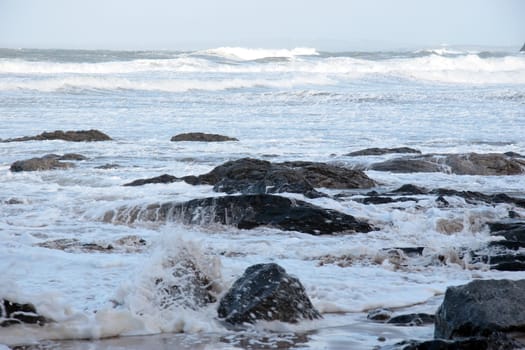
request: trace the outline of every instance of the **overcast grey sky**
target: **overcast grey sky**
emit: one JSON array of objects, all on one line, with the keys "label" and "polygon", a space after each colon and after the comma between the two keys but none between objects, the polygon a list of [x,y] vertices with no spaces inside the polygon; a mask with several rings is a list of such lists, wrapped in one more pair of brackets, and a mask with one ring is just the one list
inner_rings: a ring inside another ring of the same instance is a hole
[{"label": "overcast grey sky", "polygon": [[519,48],[525,41],[525,0],[294,0],[141,0],[0,0],[0,47],[19,48],[148,49],[198,49],[222,46],[235,46],[277,48],[290,48],[300,46],[314,47],[323,50],[346,50],[394,48],[433,47],[443,44],[456,45],[515,46]]}]

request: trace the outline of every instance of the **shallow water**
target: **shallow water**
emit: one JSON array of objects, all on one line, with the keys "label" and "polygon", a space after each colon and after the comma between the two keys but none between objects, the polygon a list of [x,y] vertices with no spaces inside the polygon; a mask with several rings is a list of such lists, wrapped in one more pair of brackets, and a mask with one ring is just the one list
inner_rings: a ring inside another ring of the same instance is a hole
[{"label": "shallow water", "polygon": [[[24,136],[55,130],[99,129],[114,138],[114,142],[74,143],[59,141],[0,143],[0,266],[5,281],[0,288],[0,297],[33,303],[42,314],[58,322],[42,327],[10,327],[0,329],[0,343],[11,345],[32,343],[106,349],[133,346],[137,348],[173,346],[224,348],[368,348],[408,338],[431,338],[432,327],[395,327],[366,321],[367,310],[379,307],[395,308],[397,313],[419,311],[434,313],[447,286],[466,283],[475,278],[525,278],[522,272],[497,272],[457,257],[459,247],[478,248],[490,239],[486,223],[507,217],[510,208],[525,216],[525,210],[504,205],[474,205],[453,197],[449,208],[440,208],[431,196],[422,196],[420,201],[367,206],[347,198],[339,201],[329,198],[307,199],[299,195],[285,194],[366,219],[381,229],[367,234],[316,236],[267,228],[244,230],[219,226],[190,226],[138,222],[130,226],[102,222],[105,212],[126,205],[141,205],[219,195],[209,186],[193,186],[183,183],[129,187],[120,186],[132,180],[168,173],[177,176],[205,173],[225,161],[249,156],[273,161],[312,160],[358,167],[393,156],[349,157],[346,153],[369,147],[415,147],[424,153],[513,152],[525,154],[525,56],[508,52],[481,52],[444,49],[378,53],[322,53],[312,49],[264,50],[221,48],[196,52],[135,52],[0,50],[0,139]],[[229,331],[216,318],[216,304],[198,311],[160,308],[154,279],[171,275],[164,262],[187,250],[212,272],[224,291],[251,263],[276,262],[300,279],[313,303],[326,317],[322,320],[296,324],[262,323],[242,332]],[[377,190],[391,190],[408,183],[429,188],[447,188],[524,196],[524,176],[461,176],[441,173],[423,174],[393,174],[368,170],[367,174],[380,183]],[[60,154],[78,152],[89,158],[70,170],[14,173],[8,170],[13,161],[55,153]],[[170,142],[171,135],[194,131],[217,133],[239,138],[239,142],[212,143]],[[383,248],[425,246],[423,256],[398,260],[383,256]],[[83,249],[77,245],[63,250],[50,248],[50,242],[61,239],[115,247],[111,251]],[[463,229],[451,235],[440,232],[438,223],[443,220],[462,222]],[[102,339],[83,343],[65,339]],[[120,165],[106,170],[96,168],[106,164]],[[446,265],[435,261],[438,255],[445,256]],[[324,190],[331,195],[340,191]]]}]

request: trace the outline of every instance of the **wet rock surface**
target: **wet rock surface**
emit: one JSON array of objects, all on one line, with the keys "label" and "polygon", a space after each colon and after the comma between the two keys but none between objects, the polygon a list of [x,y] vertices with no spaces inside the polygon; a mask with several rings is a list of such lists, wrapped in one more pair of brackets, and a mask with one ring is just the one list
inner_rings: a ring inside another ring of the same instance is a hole
[{"label": "wet rock surface", "polygon": [[51,132],[44,132],[41,134],[34,136],[28,136],[3,140],[0,142],[11,142],[32,141],[55,140],[61,140],[75,142],[107,141],[112,140],[109,136],[104,133],[100,131],[95,129],[90,130],[70,131],[66,131],[58,130]]},{"label": "wet rock surface", "polygon": [[451,339],[460,337],[487,336],[495,332],[509,332],[520,331],[525,332],[525,280],[475,280],[465,285],[448,288],[443,302],[436,313],[435,328],[435,338]]},{"label": "wet rock surface", "polygon": [[25,160],[15,161],[10,167],[11,172],[34,171],[40,171],[49,170],[66,169],[71,168],[75,166],[72,162],[63,162],[63,160],[78,161],[88,159],[82,155],[76,154],[65,154],[61,156],[54,154],[49,154],[39,158],[33,158]]},{"label": "wet rock surface", "polygon": [[273,163],[263,160],[248,158],[243,158],[235,161],[230,161],[218,166],[208,173],[197,176],[187,176],[179,178],[166,174],[153,178],[136,180],[125,185],[136,186],[152,183],[169,183],[177,181],[184,181],[192,185],[213,185],[216,192],[252,194],[277,193],[287,192],[304,194],[306,197],[313,198],[325,196],[314,188],[346,189],[367,188],[373,187],[376,183],[362,171],[349,169],[331,164],[311,162],[295,162]]},{"label": "wet rock surface", "polygon": [[388,171],[396,173],[431,172],[443,172],[461,175],[482,175],[486,176],[495,175],[516,175],[525,173],[525,161],[520,157],[510,156],[506,154],[492,153],[485,154],[471,153],[466,153],[462,154],[431,154],[416,156],[411,156],[396,158],[382,162],[371,164],[370,169],[380,171]]},{"label": "wet rock surface", "polygon": [[377,148],[369,148],[352,152],[346,155],[349,156],[370,156],[390,154],[398,153],[401,154],[422,154],[419,150],[407,147],[387,148]]},{"label": "wet rock surface", "polygon": [[174,176],[168,174],[164,174],[157,177],[150,178],[146,179],[141,179],[135,180],[129,183],[124,184],[123,186],[140,186],[148,184],[161,184],[172,183],[178,181],[180,181],[180,179]]},{"label": "wet rock surface", "polygon": [[31,303],[23,304],[14,302],[4,299],[0,299],[0,327],[5,327],[20,324],[35,324],[42,325],[49,321],[44,317],[38,314],[35,308]]},{"label": "wet rock surface", "polygon": [[513,350],[522,349],[525,345],[509,336],[501,333],[494,333],[487,337],[472,337],[454,340],[447,340],[437,339],[420,342],[415,340],[405,341],[394,345],[381,348],[383,350]]},{"label": "wet rock surface", "polygon": [[364,221],[360,221],[352,216],[334,210],[326,209],[298,200],[294,200],[279,196],[262,194],[264,195],[245,195],[216,197],[197,199],[182,203],[172,202],[151,205],[143,207],[122,207],[116,210],[107,212],[104,217],[104,222],[131,223],[138,221],[152,221],[156,222],[177,221],[186,224],[192,224],[207,225],[217,223],[236,226],[241,229],[250,229],[260,226],[267,226],[289,231],[297,231],[316,235],[338,233],[367,232],[374,230],[372,226]]},{"label": "wet rock surface", "polygon": [[198,142],[216,142],[235,141],[239,141],[238,139],[222,135],[216,134],[210,134],[198,132],[194,132],[190,133],[185,133],[176,135],[172,137],[170,141],[175,142],[187,141]]},{"label": "wet rock surface", "polygon": [[525,271],[525,254],[522,249],[525,248],[525,220],[509,219],[501,222],[493,222],[488,224],[491,235],[502,239],[494,240],[489,243],[487,247],[481,249],[470,253],[472,257],[473,261],[479,261],[489,265],[491,269],[502,271]]},{"label": "wet rock surface", "polygon": [[395,316],[391,318],[386,322],[389,324],[393,324],[403,326],[420,326],[428,324],[433,324],[435,319],[434,315],[423,313],[416,313],[412,314],[408,314]]},{"label": "wet rock surface", "polygon": [[310,320],[322,318],[319,312],[314,308],[301,283],[296,277],[290,275],[279,265],[272,263],[251,265],[232,286],[220,301],[218,309],[218,316],[227,322],[233,324],[252,323],[258,320],[272,321],[277,320],[283,322],[295,323],[304,319]]}]

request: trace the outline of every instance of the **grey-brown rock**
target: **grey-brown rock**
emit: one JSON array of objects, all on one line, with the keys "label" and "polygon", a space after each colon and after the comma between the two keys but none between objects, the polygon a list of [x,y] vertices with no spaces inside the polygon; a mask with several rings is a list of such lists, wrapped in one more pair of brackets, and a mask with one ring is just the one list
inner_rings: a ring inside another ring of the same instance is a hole
[{"label": "grey-brown rock", "polygon": [[261,226],[267,226],[289,231],[297,231],[317,235],[339,233],[368,232],[374,229],[368,222],[358,220],[352,216],[334,210],[326,209],[298,200],[294,200],[279,196],[264,194],[257,195],[245,195],[216,197],[197,199],[182,203],[176,202],[170,202],[145,206],[131,207],[125,206],[105,213],[104,221],[129,224],[138,221],[146,221],[161,222],[172,221],[190,224],[206,225],[217,223],[236,226],[241,229],[249,229]]},{"label": "grey-brown rock", "polygon": [[65,132],[61,130],[57,130],[52,132],[44,132],[41,134],[34,136],[28,136],[17,138],[2,140],[2,142],[12,142],[31,141],[54,140],[61,140],[75,142],[107,141],[112,139],[109,136],[99,130],[91,129],[92,130],[69,131]]},{"label": "grey-brown rock", "polygon": [[525,280],[475,280],[465,285],[447,288],[443,302],[436,313],[435,326],[435,338],[449,339],[462,337],[487,336],[494,332],[502,332],[525,331]]},{"label": "grey-brown rock", "polygon": [[136,180],[125,185],[134,186],[150,183],[170,183],[176,181],[184,181],[193,185],[213,185],[216,192],[252,194],[277,193],[287,192],[294,193],[300,193],[311,198],[325,196],[314,188],[322,187],[336,189],[368,188],[377,184],[362,171],[349,169],[331,164],[312,162],[298,162],[272,163],[268,161],[249,158],[243,158],[227,162],[215,168],[208,173],[196,176],[187,176],[179,178],[166,174],[153,178]]},{"label": "grey-brown rock", "polygon": [[171,138],[171,142],[191,141],[196,142],[216,142],[235,141],[239,141],[238,139],[222,135],[216,134],[210,134],[198,132],[193,132],[191,133],[185,133],[176,135]]},{"label": "grey-brown rock", "polygon": [[286,273],[285,269],[274,263],[253,265],[246,269],[244,273],[232,286],[219,302],[218,315],[227,322],[233,324],[252,323],[258,320],[275,321],[294,323],[304,319],[309,320],[322,318],[319,312],[314,308],[301,283],[297,278]]},{"label": "grey-brown rock", "polygon": [[398,147],[396,148],[369,148],[352,152],[346,155],[349,156],[370,156],[390,154],[398,153],[403,154],[401,153],[408,154],[421,154],[421,151],[412,148],[406,147]]},{"label": "grey-brown rock", "polygon": [[67,169],[75,166],[73,163],[60,161],[60,156],[55,155],[48,155],[38,158],[33,158],[14,162],[10,167],[11,172],[34,171],[54,170],[59,169]]},{"label": "grey-brown rock", "polygon": [[373,164],[369,169],[381,171],[389,171],[397,173],[426,172],[448,172],[460,175],[481,175],[485,176],[500,175],[517,175],[525,172],[525,161],[520,158],[497,153],[482,154],[474,153],[467,153],[463,154],[432,154],[417,156],[411,156],[396,158],[382,162]]}]

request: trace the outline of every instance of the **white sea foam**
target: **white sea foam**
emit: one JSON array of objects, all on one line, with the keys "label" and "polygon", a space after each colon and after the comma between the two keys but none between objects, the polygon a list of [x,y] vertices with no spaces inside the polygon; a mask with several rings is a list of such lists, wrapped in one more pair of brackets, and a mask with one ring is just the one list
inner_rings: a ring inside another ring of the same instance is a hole
[{"label": "white sea foam", "polygon": [[[57,321],[44,326],[0,327],[0,342],[8,345],[33,343],[41,339],[92,338],[165,332],[186,332],[180,337],[190,342],[214,334],[213,341],[242,346],[242,341],[266,338],[271,348],[283,333],[310,334],[306,346],[325,348],[337,347],[333,339],[339,339],[350,348],[369,349],[377,344],[377,336],[386,336],[388,344],[413,337],[415,330],[368,322],[365,314],[373,307],[401,307],[400,312],[434,312],[447,286],[466,283],[475,278],[523,278],[523,273],[491,271],[485,264],[476,263],[461,249],[475,249],[496,238],[490,237],[486,222],[508,219],[509,209],[525,217],[525,209],[507,204],[473,203],[448,195],[449,207],[441,207],[432,196],[416,196],[417,201],[367,205],[354,200],[370,190],[343,191],[343,197],[309,199],[295,193],[283,195],[356,216],[380,228],[365,234],[317,236],[265,227],[243,230],[221,225],[184,226],[174,222],[136,222],[129,226],[103,222],[104,212],[126,206],[137,206],[221,195],[208,186],[194,186],[181,182],[133,187],[121,186],[135,179],[153,177],[165,173],[179,176],[203,174],[228,160],[250,157],[276,161],[298,160],[332,162],[354,168],[398,156],[350,157],[346,153],[364,148],[411,146],[425,153],[496,152],[525,153],[523,108],[525,57],[516,55],[483,57],[469,53],[432,53],[401,58],[315,55],[281,59],[235,59],[201,52],[180,54],[126,57],[122,61],[93,63],[93,59],[80,63],[80,59],[53,61],[53,54],[45,61],[2,59],[0,104],[1,138],[20,137],[58,129],[75,130],[98,128],[115,139],[109,142],[73,143],[58,141],[0,143],[0,268],[7,283],[0,285],[0,298],[33,303],[41,314]],[[225,290],[253,263],[277,262],[301,281],[311,299],[326,319],[289,325],[276,322],[262,322],[245,331],[230,331],[217,321],[216,302],[199,310],[173,306],[162,308],[163,286],[159,280],[172,281],[176,259],[190,255]],[[464,176],[441,173],[396,174],[369,170],[367,174],[380,183],[375,191],[390,191],[408,183],[430,189],[441,188],[506,194],[523,197],[523,176]],[[15,173],[8,170],[12,162],[51,153],[81,153],[89,158],[69,170]],[[239,143],[170,143],[172,135],[193,130],[238,137]],[[392,247],[426,247],[416,258],[388,251]],[[432,338],[431,326],[416,329],[419,338]],[[120,165],[110,169],[96,168],[107,163]],[[342,191],[319,189],[333,196]]]},{"label": "white sea foam", "polygon": [[290,50],[288,49],[254,49],[239,47],[221,47],[219,48],[202,51],[203,54],[212,55],[243,61],[248,61],[269,58],[293,58],[301,56],[314,56],[319,55],[315,48],[295,48]]},{"label": "white sea foam", "polygon": [[103,76],[101,77],[78,76],[59,78],[42,79],[35,81],[20,81],[0,82],[0,91],[19,90],[32,90],[45,92],[62,91],[101,90],[128,90],[151,91],[176,92],[185,92],[194,90],[217,91],[232,89],[263,88],[290,89],[297,86],[320,85],[329,85],[334,83],[334,81],[326,77],[319,75],[310,75],[308,76],[296,76],[290,79],[242,79],[242,78],[219,80],[193,80],[181,79],[159,80],[140,80],[136,81],[124,78],[119,78]]},{"label": "white sea foam", "polygon": [[[467,84],[484,84],[488,83],[507,84],[523,84],[525,80],[525,57],[519,56],[492,57],[482,58],[475,54],[466,54],[453,57],[437,54],[420,57],[379,60],[369,60],[352,57],[320,57],[310,60],[295,60],[288,62],[244,62],[234,65],[184,54],[179,57],[171,59],[145,59],[117,62],[83,63],[30,62],[19,60],[0,60],[0,74],[19,74],[29,77],[36,75],[36,80],[23,79],[25,84],[38,83],[38,75],[52,76],[57,79],[66,79],[72,76],[88,79],[98,78],[102,81],[109,76],[123,78],[127,75],[147,84],[149,74],[177,74],[174,78],[184,79],[186,74],[202,74],[211,73],[235,75],[250,74],[272,75],[278,73],[286,73],[295,75],[322,74],[328,75],[333,79],[357,79],[368,76],[405,78],[417,80]],[[16,87],[10,79],[0,78],[0,88],[7,89]],[[117,83],[114,88],[122,88]],[[260,75],[255,79],[261,79]]]}]

